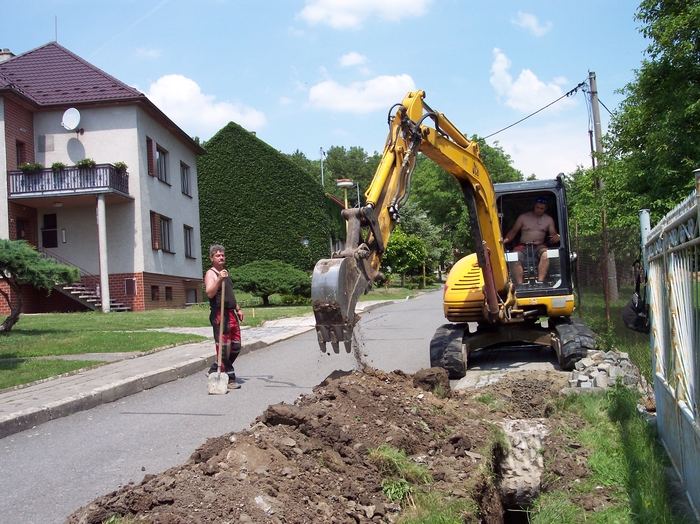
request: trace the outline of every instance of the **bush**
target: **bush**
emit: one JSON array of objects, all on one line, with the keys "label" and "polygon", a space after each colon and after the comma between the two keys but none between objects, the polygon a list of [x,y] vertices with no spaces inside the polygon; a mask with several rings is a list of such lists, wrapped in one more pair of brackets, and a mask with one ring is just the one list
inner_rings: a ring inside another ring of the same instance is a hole
[{"label": "bush", "polygon": [[289,295],[301,295],[310,298],[311,288],[311,280],[308,274],[284,262],[269,260],[259,260],[229,271],[235,289],[250,293],[254,296],[262,298],[264,306],[270,306],[269,297],[274,294]]},{"label": "bush", "polygon": [[281,303],[286,306],[305,305],[311,305],[311,298],[303,295],[285,294],[280,297]]}]

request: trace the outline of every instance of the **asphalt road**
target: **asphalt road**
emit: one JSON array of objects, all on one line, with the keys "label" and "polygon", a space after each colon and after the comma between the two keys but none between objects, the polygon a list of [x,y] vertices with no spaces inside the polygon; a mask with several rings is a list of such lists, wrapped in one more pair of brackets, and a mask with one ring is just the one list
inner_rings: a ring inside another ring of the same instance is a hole
[{"label": "asphalt road", "polygon": [[356,330],[357,350],[351,353],[324,354],[319,351],[314,331],[241,356],[236,363],[236,372],[242,387],[223,396],[207,395],[207,379],[202,372],[72,416],[55,420],[1,440],[0,471],[0,521],[7,524],[60,523],[70,514],[96,497],[110,492],[130,482],[139,483],[146,473],[157,473],[186,461],[194,450],[208,438],[245,429],[271,404],[282,402],[292,403],[299,395],[311,393],[313,387],[336,370],[347,371],[360,368],[364,364],[387,371],[400,369],[410,374],[429,366],[429,343],[435,330],[445,322],[442,312],[442,293],[438,291],[365,312]]}]

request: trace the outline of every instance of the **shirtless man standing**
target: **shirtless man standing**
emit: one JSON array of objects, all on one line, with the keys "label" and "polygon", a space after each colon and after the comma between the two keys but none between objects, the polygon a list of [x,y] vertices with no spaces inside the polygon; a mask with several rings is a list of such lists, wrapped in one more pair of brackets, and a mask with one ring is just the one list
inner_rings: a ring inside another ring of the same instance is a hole
[{"label": "shirtless man standing", "polygon": [[549,269],[549,261],[547,255],[547,247],[544,243],[546,233],[550,234],[550,242],[557,244],[560,240],[560,236],[557,232],[553,218],[545,213],[548,202],[546,198],[537,198],[533,211],[523,213],[519,216],[514,225],[503,240],[504,244],[509,242],[521,231],[520,244],[514,248],[518,255],[518,260],[513,267],[513,277],[516,284],[523,284],[523,263],[525,259],[524,248],[527,243],[535,243],[535,255],[539,257],[538,272],[538,282],[543,282]]}]

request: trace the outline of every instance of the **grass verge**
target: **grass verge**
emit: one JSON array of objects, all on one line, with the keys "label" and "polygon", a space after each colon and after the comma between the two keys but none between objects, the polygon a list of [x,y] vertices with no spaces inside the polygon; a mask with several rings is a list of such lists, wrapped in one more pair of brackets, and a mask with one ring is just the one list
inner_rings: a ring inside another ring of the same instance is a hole
[{"label": "grass verge", "polygon": [[[617,383],[605,396],[591,395],[571,395],[558,406],[559,413],[574,419],[580,418],[583,423],[570,424],[567,435],[590,451],[587,461],[591,474],[569,488],[541,494],[534,502],[529,512],[529,524],[545,524],[579,522],[590,522],[596,524],[631,523],[691,524],[686,515],[676,513],[672,510],[674,495],[671,491],[665,472],[670,463],[660,443],[655,429],[637,409],[638,393]],[[602,492],[606,494],[607,501],[592,511],[586,511],[580,503],[581,497]]]},{"label": "grass verge", "polygon": [[7,388],[40,380],[99,364],[99,361],[76,360],[46,359],[24,360],[14,360],[0,361],[0,390]]}]

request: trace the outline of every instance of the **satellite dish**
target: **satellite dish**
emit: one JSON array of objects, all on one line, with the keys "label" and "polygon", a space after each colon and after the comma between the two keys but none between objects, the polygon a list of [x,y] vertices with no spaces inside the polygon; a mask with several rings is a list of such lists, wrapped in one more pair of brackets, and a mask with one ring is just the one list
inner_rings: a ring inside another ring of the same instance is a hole
[{"label": "satellite dish", "polygon": [[75,108],[69,108],[64,112],[61,123],[64,128],[71,131],[76,130],[80,122],[80,115],[79,111]]}]

